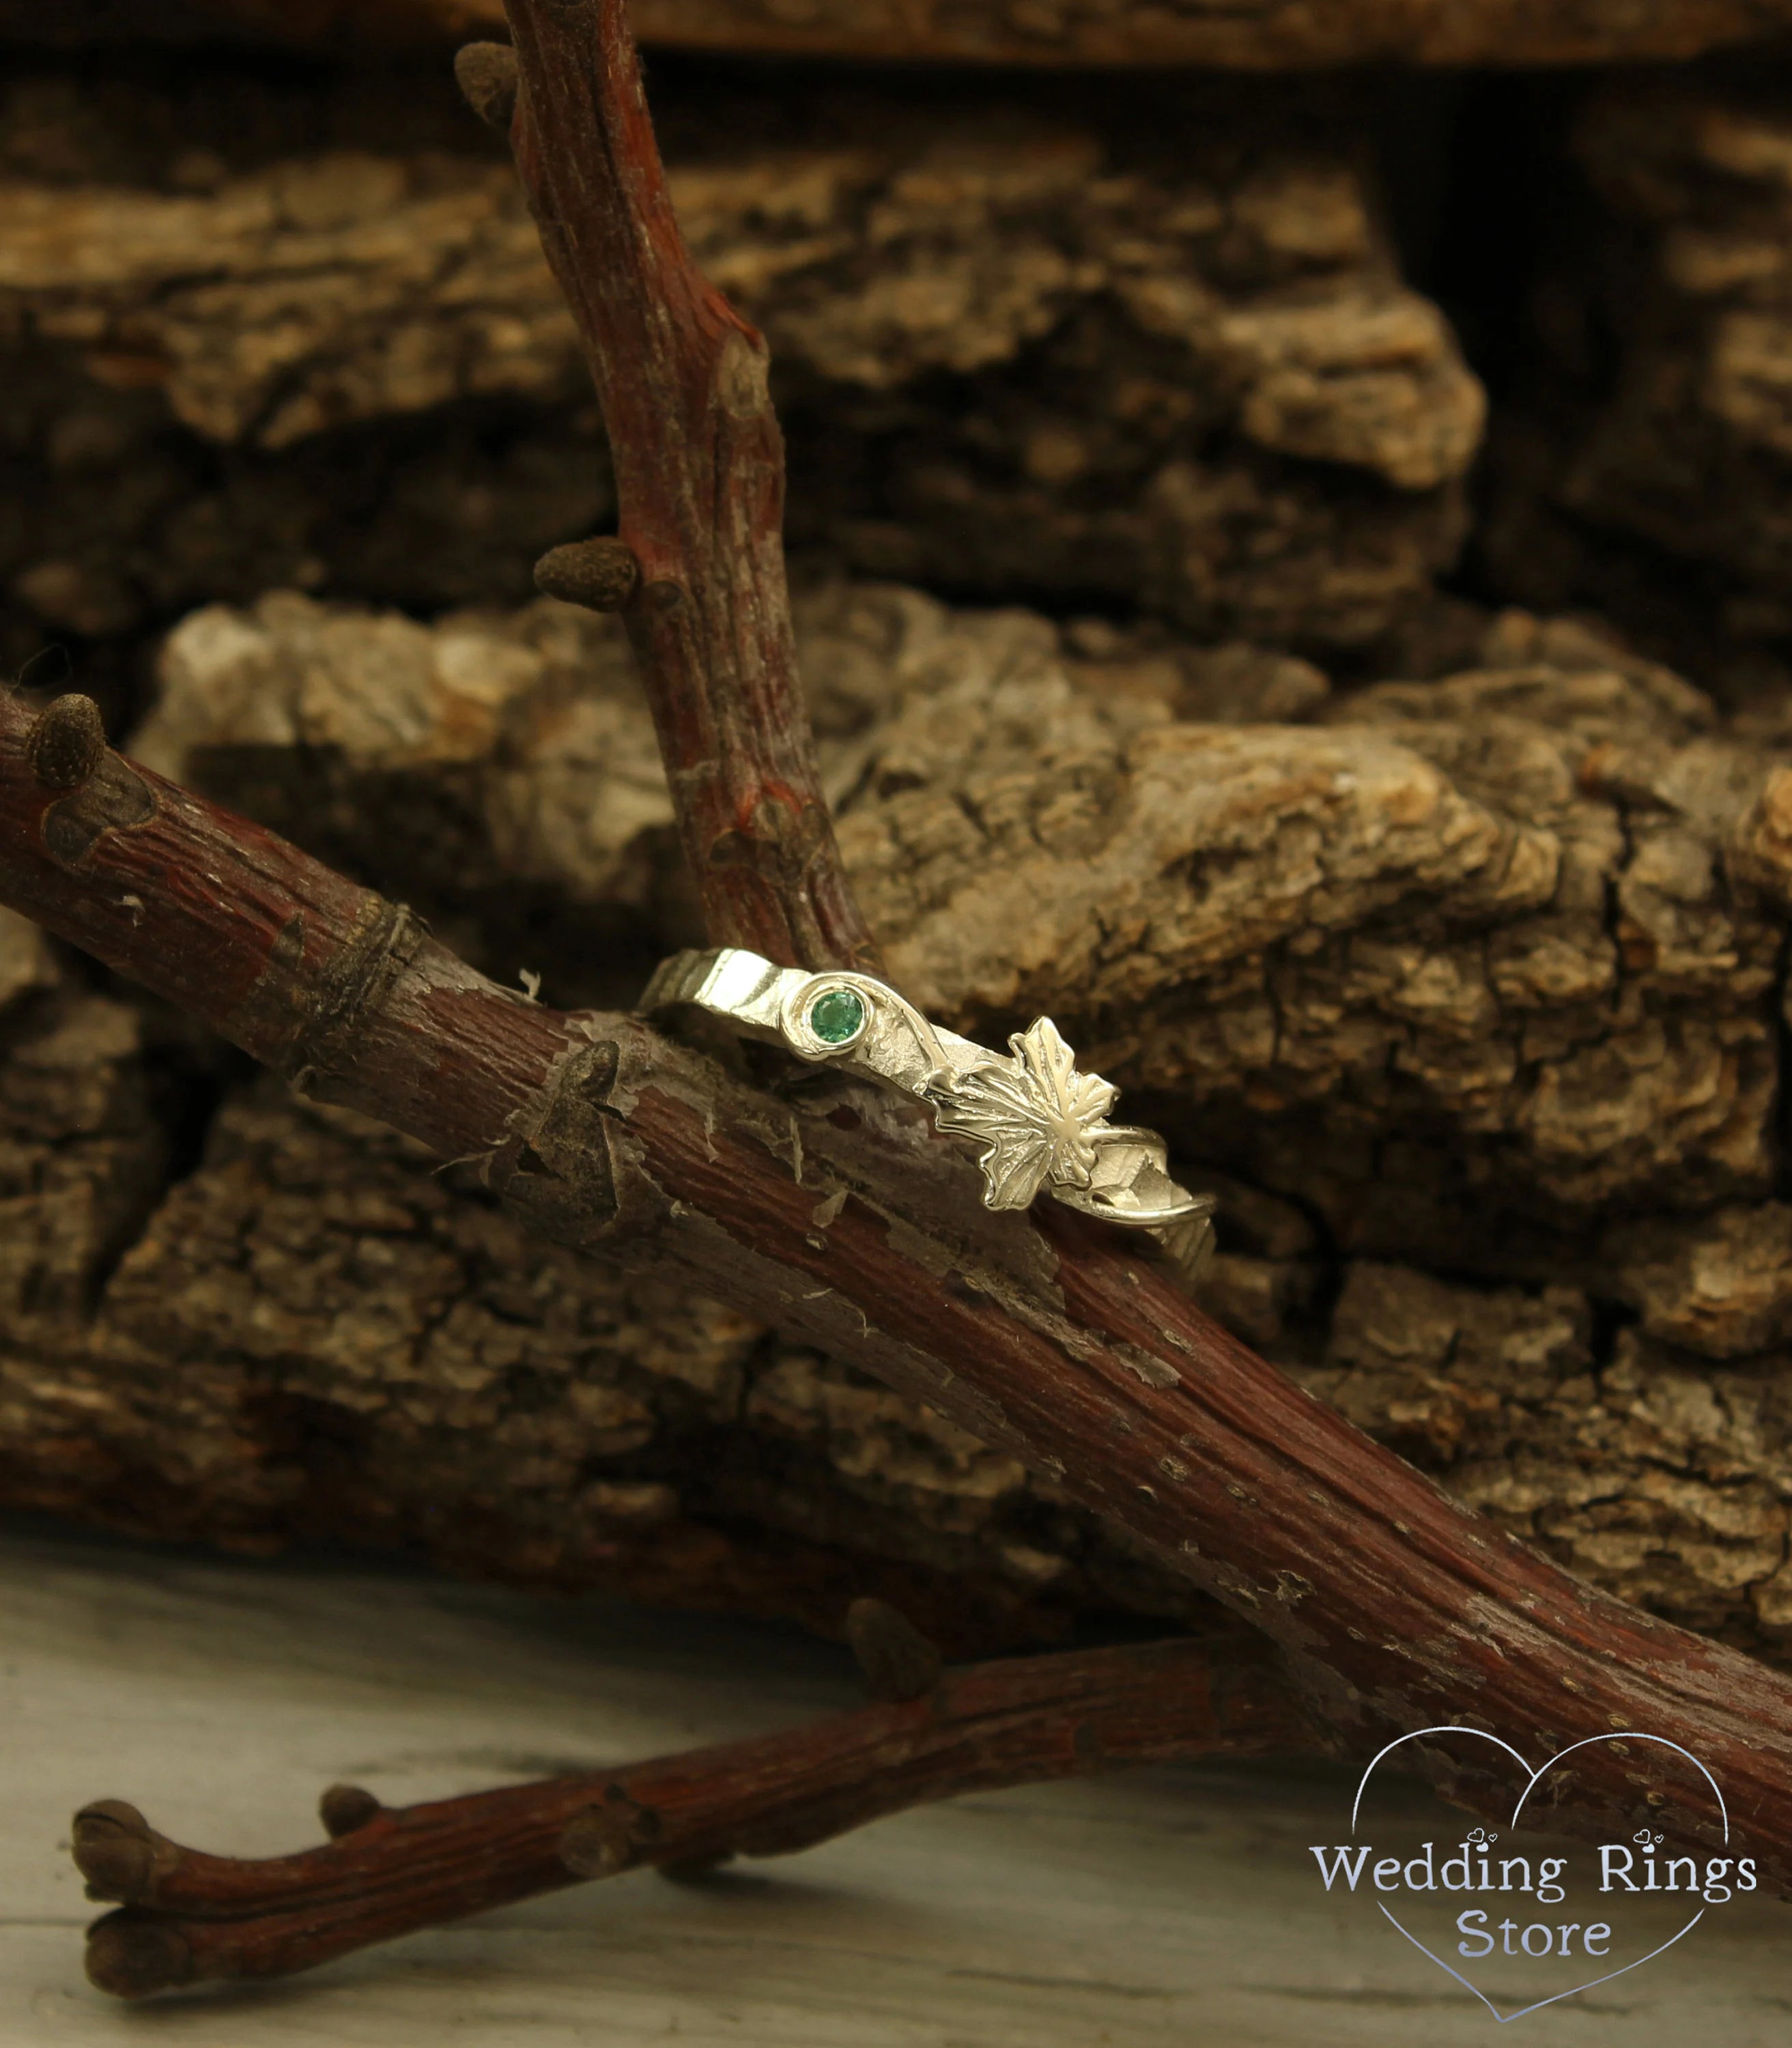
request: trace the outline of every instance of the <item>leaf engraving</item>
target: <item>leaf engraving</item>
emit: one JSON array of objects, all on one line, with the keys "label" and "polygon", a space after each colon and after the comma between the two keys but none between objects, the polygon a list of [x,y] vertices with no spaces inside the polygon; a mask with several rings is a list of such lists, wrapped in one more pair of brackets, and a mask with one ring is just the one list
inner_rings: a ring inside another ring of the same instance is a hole
[{"label": "leaf engraving", "polygon": [[1100,1076],[1078,1074],[1073,1054],[1049,1018],[1039,1018],[1026,1032],[1010,1037],[1013,1060],[994,1061],[956,1078],[935,1115],[937,1127],[969,1137],[980,1143],[987,1206],[994,1208],[1024,1208],[1048,1181],[1084,1189],[1089,1185],[1098,1151],[1091,1134],[1102,1123],[1119,1092]]}]

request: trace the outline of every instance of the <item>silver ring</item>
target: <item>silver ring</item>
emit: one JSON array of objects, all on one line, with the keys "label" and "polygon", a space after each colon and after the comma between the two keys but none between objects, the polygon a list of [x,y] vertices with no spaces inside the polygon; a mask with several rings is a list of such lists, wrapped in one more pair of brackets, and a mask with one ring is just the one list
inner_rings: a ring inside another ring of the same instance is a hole
[{"label": "silver ring", "polygon": [[1007,1057],[933,1025],[882,981],[854,973],[782,969],[749,951],[729,948],[679,952],[657,970],[642,999],[645,1012],[692,1004],[731,1022],[743,1034],[780,1045],[805,1061],[831,1064],[897,1087],[929,1104],[937,1129],[968,1138],[979,1147],[985,1205],[993,1209],[1026,1208],[1041,1190],[1088,1216],[1148,1232],[1192,1281],[1212,1251],[1213,1197],[1187,1192],[1168,1175],[1165,1142],[1154,1133],[1106,1121],[1119,1091],[1099,1076],[1077,1072],[1074,1055],[1048,1017],[1010,1036]]}]

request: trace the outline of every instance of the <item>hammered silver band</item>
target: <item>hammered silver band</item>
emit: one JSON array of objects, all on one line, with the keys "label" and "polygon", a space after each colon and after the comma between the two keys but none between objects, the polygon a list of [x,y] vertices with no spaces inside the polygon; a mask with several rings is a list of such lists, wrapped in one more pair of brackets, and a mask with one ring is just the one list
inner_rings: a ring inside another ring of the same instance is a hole
[{"label": "hammered silver band", "polygon": [[880,980],[848,972],[783,969],[744,949],[681,952],[661,964],[643,995],[642,1009],[649,1012],[688,1003],[727,1021],[742,1034],[781,1045],[805,1061],[829,1064],[900,1088],[929,1104],[937,1129],[967,1138],[979,1146],[987,1207],[1025,1208],[1041,1190],[1092,1217],[1144,1230],[1165,1249],[1187,1279],[1195,1277],[1212,1248],[1213,1197],[1187,1192],[1168,1175],[1165,1142],[1151,1131],[1107,1123],[1119,1092],[1099,1076],[1077,1072],[1073,1054],[1048,1018],[1012,1036],[1007,1057],[933,1024]]}]

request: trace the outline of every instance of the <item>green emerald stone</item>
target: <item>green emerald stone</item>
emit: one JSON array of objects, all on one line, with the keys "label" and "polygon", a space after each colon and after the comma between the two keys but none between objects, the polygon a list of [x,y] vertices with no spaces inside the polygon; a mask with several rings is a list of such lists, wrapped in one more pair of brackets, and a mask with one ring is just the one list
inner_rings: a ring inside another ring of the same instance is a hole
[{"label": "green emerald stone", "polygon": [[817,1038],[829,1045],[843,1045],[854,1038],[863,1027],[866,1017],[866,1007],[861,997],[850,988],[836,988],[824,992],[814,1001],[808,1013],[808,1023]]}]

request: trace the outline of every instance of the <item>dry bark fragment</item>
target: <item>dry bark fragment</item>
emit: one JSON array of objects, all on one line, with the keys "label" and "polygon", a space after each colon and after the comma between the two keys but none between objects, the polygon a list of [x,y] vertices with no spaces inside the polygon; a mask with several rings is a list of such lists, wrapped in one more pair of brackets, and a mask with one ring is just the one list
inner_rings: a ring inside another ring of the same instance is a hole
[{"label": "dry bark fragment", "polygon": [[1782,596],[1792,585],[1792,543],[1780,501],[1792,448],[1785,401],[1787,361],[1792,360],[1792,278],[1785,246],[1792,209],[1783,171],[1792,119],[1784,91],[1768,74],[1730,85],[1674,82],[1608,92],[1587,112],[1580,132],[1581,153],[1601,199],[1642,237],[1643,262],[1631,278],[1624,362],[1615,398],[1574,456],[1562,492],[1570,508],[1657,540],[1677,553],[1720,564],[1747,584]]},{"label": "dry bark fragment", "polygon": [[1758,728],[1777,735],[1786,727],[1786,673],[1780,650],[1792,616],[1792,526],[1785,510],[1792,462],[1792,269],[1786,257],[1792,207],[1784,166],[1792,138],[1792,100],[1774,67],[1612,82],[1594,95],[1577,123],[1573,145],[1595,196],[1550,256],[1523,401],[1499,436],[1503,483],[1485,543],[1496,574],[1529,601],[1553,604],[1594,599],[1633,618],[1662,646],[1678,646]]},{"label": "dry bark fragment", "polygon": [[[1221,1192],[1226,1243],[1207,1296],[1228,1323],[1306,1373],[1356,1420],[1600,1581],[1743,1640],[1777,1643],[1773,1526],[1712,1533],[1741,1497],[1679,1451],[1653,1461],[1610,1447],[1600,1414],[1610,1340],[1589,1351],[1587,1301],[1640,1306],[1648,1329],[1775,1384],[1780,1305],[1766,1190],[1772,1172],[1776,923],[1727,886],[1723,856],[1768,762],[1728,743],[1707,699],[1586,628],[1507,615],[1483,630],[1482,668],[1441,682],[1325,696],[1317,671],[1242,646],[1217,657],[1165,638],[949,608],[911,591],[846,584],[810,592],[797,607],[800,652],[846,846],[913,984],[991,1038],[1038,1007],[1079,1019],[1098,1064],[1127,1081]],[[88,1390],[81,1471],[132,1462],[151,1526],[184,1468],[192,1530],[333,1526],[435,1545],[458,1530],[461,1565],[793,1611],[833,1629],[859,1574],[909,1574],[933,1615],[956,1582],[991,1640],[1102,1608],[1180,1616],[1187,1598],[1156,1563],[964,1431],[844,1367],[728,1325],[699,1372],[682,1313],[528,1249],[509,1226],[412,1195],[400,1158],[308,1112],[239,1101],[107,1290],[98,1360],[66,1329],[48,1334],[22,1418],[50,1414],[60,1384]],[[589,983],[584,937],[607,912],[628,917],[643,964],[675,935],[665,794],[615,623],[551,603],[421,626],[286,597],[195,615],[169,642],[149,757],[312,838],[452,920],[481,890],[506,912],[483,938],[495,973],[543,972],[549,998]],[[1130,948],[1130,1027],[1109,994],[1119,936],[1086,909],[1089,864],[1151,937]],[[1177,723],[1224,692],[1231,713],[1292,704],[1332,720],[1319,727]],[[1371,1301],[1411,1335],[1386,1361],[1354,1329]],[[560,910],[521,939],[513,915],[518,875]],[[429,855],[419,817],[460,819],[452,863]],[[175,1358],[204,1395],[176,1412],[160,1394]],[[1739,1486],[1787,1484],[1782,1453],[1767,1448]],[[386,1266],[363,1271],[355,1247],[372,1201]],[[1709,1218],[1685,1213],[1708,1188],[1731,1202]],[[84,1480],[60,1497],[89,1513],[101,1492]],[[1724,1263],[1759,1241],[1745,1287]],[[1608,1227],[1614,1194],[1639,1220]],[[1310,821],[1297,848],[1282,807]]]},{"label": "dry bark fragment", "polygon": [[0,969],[13,952],[12,1005],[0,1015],[0,1318],[16,1331],[21,1317],[47,1313],[76,1327],[112,1263],[138,1232],[164,1180],[169,1136],[155,1111],[138,1015],[125,1004],[71,987],[60,987],[52,963],[36,948],[0,949]]},{"label": "dry bark fragment", "polygon": [[[1449,64],[1542,65],[1691,57],[1705,50],[1783,33],[1792,21],[1783,0],[1670,0],[1642,10],[1615,0],[1343,0],[1319,9],[1291,0],[1252,0],[1224,9],[1131,0],[637,0],[633,18],[642,41],[677,47],[840,57],[1043,64],[1180,64],[1273,69],[1370,61]],[[45,22],[44,10],[10,0],[0,10],[0,31],[60,40],[149,32],[188,38],[232,30],[285,41],[372,51],[438,45],[505,28],[502,0],[191,0],[185,8],[149,7],[145,0],[79,0],[56,11],[72,19]]]},{"label": "dry bark fragment", "polygon": [[1453,1491],[1600,1584],[1686,1624],[1784,1652],[1788,1643],[1788,1492],[1792,1490],[1792,1380],[1783,1351],[1724,1365],[1623,1331],[1612,1347],[1594,1346],[1588,1297],[1576,1289],[1474,1290],[1403,1268],[1362,1263],[1349,1268],[1322,1368],[1302,1371],[1303,1382],[1438,1475]]},{"label": "dry bark fragment", "polygon": [[[1584,1234],[1606,1206],[1685,1208],[1768,1192],[1774,1171],[1778,921],[1770,899],[1731,880],[1733,851],[1771,782],[1775,757],[1719,731],[1711,702],[1675,676],[1589,634],[1507,618],[1488,631],[1485,667],[1435,684],[1381,686],[1317,704],[1324,723],[1296,727],[1194,723],[1208,658],[1167,643],[1124,660],[1026,614],[950,611],[912,592],[843,587],[798,607],[805,661],[846,855],[902,985],[937,1014],[987,1034],[1053,1014],[1115,1080],[1171,1104],[1189,1145],[1317,1205],[1352,1251],[1398,1256],[1403,1230],[1447,1263],[1499,1216],[1542,1206]],[[143,736],[149,757],[304,833],[331,820],[326,844],[435,902],[443,882],[382,827],[381,789],[456,789],[480,838],[466,873],[524,876],[590,914],[607,902],[639,912],[642,937],[670,944],[674,885],[653,851],[662,813],[619,668],[614,631],[564,609],[422,628],[278,599],[253,615],[200,614],[169,643],[162,708]],[[452,681],[464,642],[511,694],[464,708]],[[1352,1154],[1396,1138],[1406,1165],[1365,1204]],[[370,718],[377,665],[393,673],[391,725]],[[588,807],[558,795],[568,762],[598,792]],[[551,952],[492,966],[565,973],[574,963]],[[581,700],[553,678],[580,663],[599,682]],[[1283,672],[1264,657],[1255,672],[1273,706]]]},{"label": "dry bark fragment", "polygon": [[[1463,532],[1460,484],[1479,444],[1483,398],[1437,308],[1401,284],[1347,96],[1290,107],[1162,85],[1155,117],[1102,91],[1026,105],[985,85],[947,100],[902,86],[748,93],[696,80],[667,93],[663,120],[681,225],[698,262],[767,336],[792,455],[793,538],[869,571],[995,593],[1058,588],[1087,599],[1143,601],[1208,633],[1354,642],[1380,632],[1452,557]],[[507,166],[468,132],[454,149],[432,92],[395,127],[352,98],[246,84],[235,130],[199,106],[179,125],[155,95],[123,85],[93,106],[54,76],[21,81],[0,138],[14,164],[0,225],[0,314],[41,382],[12,431],[51,502],[49,522],[13,535],[2,566],[19,599],[52,627],[115,633],[184,596],[251,595],[277,581],[375,591],[409,603],[525,594],[528,564],[550,543],[583,538],[607,511],[600,437],[577,408],[583,380],[576,336]],[[394,460],[356,442],[442,405],[467,416],[460,434],[414,436],[390,483],[367,479]],[[127,508],[97,486],[126,452],[143,478]],[[335,146],[299,145],[305,113]]]}]

